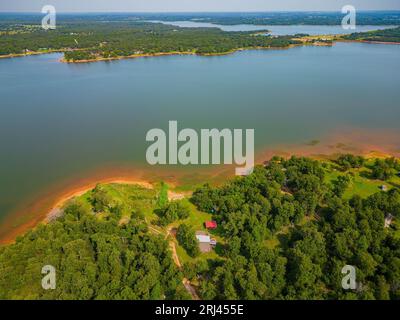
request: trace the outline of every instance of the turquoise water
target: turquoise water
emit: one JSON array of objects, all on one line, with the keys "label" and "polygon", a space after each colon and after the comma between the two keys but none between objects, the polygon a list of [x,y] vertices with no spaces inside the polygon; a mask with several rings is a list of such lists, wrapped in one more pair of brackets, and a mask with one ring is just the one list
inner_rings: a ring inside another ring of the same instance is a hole
[{"label": "turquoise water", "polygon": [[348,30],[339,25],[330,26],[328,25],[251,25],[247,24],[235,25],[222,25],[204,22],[188,21],[149,21],[151,22],[177,26],[179,27],[194,28],[204,27],[209,28],[214,27],[226,31],[248,31],[269,30],[272,35],[291,35],[298,34],[321,35],[348,34],[356,32],[363,32],[384,29],[394,27],[392,26],[364,26],[366,25],[356,26],[356,30]]},{"label": "turquoise water", "polygon": [[64,179],[83,175],[90,170],[106,166],[125,165],[153,170],[145,161],[145,151],[148,145],[145,141],[146,132],[155,127],[167,128],[169,120],[177,120],[181,128],[254,128],[257,151],[281,144],[302,144],[314,139],[320,139],[343,127],[361,130],[388,130],[399,134],[400,102],[400,46],[347,43],[339,43],[332,47],[298,47],[287,50],[246,51],[226,56],[211,57],[191,56],[176,56],[145,58],[86,64],[65,64],[58,62],[61,54],[53,54],[0,60],[0,212],[1,218],[13,211],[21,202],[34,201],[35,195]]}]

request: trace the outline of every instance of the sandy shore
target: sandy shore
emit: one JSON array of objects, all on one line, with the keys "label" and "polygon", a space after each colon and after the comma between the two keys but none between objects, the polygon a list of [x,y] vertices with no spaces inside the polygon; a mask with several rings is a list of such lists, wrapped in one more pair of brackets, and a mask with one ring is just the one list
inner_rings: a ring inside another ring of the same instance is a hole
[{"label": "sandy shore", "polygon": [[38,208],[37,212],[41,212],[39,214],[35,214],[24,222],[19,224],[15,227],[10,226],[10,230],[2,235],[0,239],[0,245],[10,244],[14,242],[17,237],[23,235],[29,230],[33,229],[41,223],[46,223],[52,220],[56,216],[57,216],[60,210],[66,202],[73,198],[81,195],[93,189],[98,183],[106,183],[129,184],[143,186],[141,187],[152,189],[153,186],[150,182],[138,179],[132,179],[117,177],[119,178],[107,178],[94,180],[86,184],[74,186],[66,190],[58,196],[54,198],[50,207],[42,203],[46,201],[39,200],[38,202],[33,204],[33,206]]},{"label": "sandy shore", "polygon": [[149,189],[153,189],[153,185],[149,182],[138,180],[130,180],[124,179],[118,178],[120,179],[106,179],[96,182],[91,183],[85,186],[79,187],[75,189],[69,191],[58,200],[52,209],[62,207],[65,203],[73,198],[80,196],[91,190],[95,188],[97,184],[101,183],[102,184],[110,184],[114,183],[117,184],[121,184],[138,185]]},{"label": "sandy shore", "polygon": [[46,215],[42,222],[46,223],[53,220],[58,217],[62,213],[62,209],[65,204],[70,200],[76,197],[78,197],[94,189],[98,183],[107,184],[118,184],[133,185],[137,185],[149,189],[153,189],[153,185],[148,182],[140,180],[116,179],[106,179],[100,182],[95,182],[91,183],[86,186],[83,186],[69,191],[60,198],[59,198],[55,204]]},{"label": "sandy shore", "polygon": [[255,50],[288,49],[297,46],[304,45],[302,44],[294,44],[284,47],[259,47],[239,48],[231,50],[226,52],[216,53],[197,53],[192,51],[188,52],[172,51],[174,52],[164,52],[149,54],[137,54],[126,56],[121,56],[105,58],[101,58],[89,59],[73,61],[68,61],[63,58],[62,57],[59,61],[63,63],[72,63],[70,64],[79,63],[90,63],[104,61],[111,61],[129,59],[148,57],[170,56],[181,55],[188,55],[207,56],[223,56],[232,54],[237,52],[249,50]]},{"label": "sandy shore", "polygon": [[[0,245],[4,245],[13,243],[17,237],[23,235],[28,231],[43,223],[47,223],[55,219],[62,214],[62,208],[68,201],[76,197],[78,197],[90,191],[95,188],[97,184],[118,184],[137,185],[149,189],[154,189],[154,184],[143,179],[118,176],[119,177],[99,178],[94,178],[90,181],[85,183],[78,183],[76,185],[72,185],[53,198],[50,206],[45,204],[49,201],[45,199],[40,199],[32,205],[37,208],[35,211],[40,212],[40,214],[36,214],[23,223],[19,223],[16,227],[12,228],[12,224],[10,231],[3,234],[0,239]],[[182,199],[192,193],[188,192],[177,192],[169,190],[168,193],[168,197],[169,201]],[[171,187],[175,187],[174,182],[167,182]]]},{"label": "sandy shore", "polygon": [[65,60],[65,58],[61,58],[59,61],[63,63],[89,63],[103,61],[111,61],[129,59],[148,57],[170,56],[177,55],[196,55],[196,53],[192,52],[180,52],[176,51],[174,52],[164,52],[149,54],[137,54],[126,56],[119,56],[115,57],[103,58],[87,59],[83,60],[71,61]]},{"label": "sandy shore", "polygon": [[[57,192],[57,196],[52,197],[50,191],[48,196],[31,203],[32,208],[30,211],[34,213],[25,218],[24,210],[15,217],[11,216],[11,223],[8,223],[7,232],[3,232],[0,239],[0,245],[13,243],[17,237],[34,228],[41,223],[46,223],[54,219],[61,213],[61,209],[66,202],[75,197],[80,196],[94,188],[99,183],[105,184],[110,183],[138,185],[150,189],[154,188],[153,184],[147,180],[144,179],[120,176],[116,177],[100,178],[94,178],[84,183],[76,183],[65,189],[61,192]],[[391,152],[376,145],[371,144],[365,145],[361,148],[353,148],[350,143],[326,143],[308,144],[293,146],[294,145],[281,146],[278,148],[269,148],[268,150],[260,151],[256,156],[256,163],[260,164],[275,155],[278,155],[288,159],[291,155],[306,156],[320,160],[333,159],[339,154],[348,153],[359,154],[369,158],[384,158],[392,156],[400,157],[400,152]],[[233,171],[234,164],[217,169],[210,169],[207,175],[209,179],[219,177],[224,181],[233,176]],[[177,192],[169,190],[168,197],[171,200],[177,200],[190,195],[190,192]],[[27,219],[24,223],[18,223],[15,227],[15,222],[22,218]],[[175,187],[180,185],[167,181],[167,183]],[[160,180],[168,180],[168,178],[160,175]]]},{"label": "sandy shore", "polygon": [[3,55],[0,55],[0,59],[5,58],[3,59],[7,58],[24,57],[34,55],[41,55],[55,53],[63,53],[69,51],[81,51],[86,49],[78,49],[80,48],[72,49],[68,49],[64,48],[62,49],[52,49],[44,51],[30,51],[26,53],[19,53]]}]

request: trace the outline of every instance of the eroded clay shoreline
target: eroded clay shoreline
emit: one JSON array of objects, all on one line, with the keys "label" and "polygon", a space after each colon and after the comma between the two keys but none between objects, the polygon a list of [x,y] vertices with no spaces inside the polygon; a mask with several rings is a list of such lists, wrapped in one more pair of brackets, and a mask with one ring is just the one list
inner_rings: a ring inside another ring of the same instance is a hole
[{"label": "eroded clay shoreline", "polygon": [[[18,220],[24,218],[24,212],[20,211],[14,215],[10,215],[7,222],[7,226],[1,226],[10,230],[4,231],[0,239],[0,245],[13,243],[17,237],[34,228],[41,223],[45,223],[51,220],[51,215],[55,213],[55,209],[61,208],[68,200],[81,195],[91,190],[99,183],[104,184],[112,183],[123,184],[133,184],[152,189],[155,181],[168,180],[160,174],[160,179],[156,179],[152,181],[146,180],[142,178],[135,178],[127,176],[110,177],[106,178],[93,177],[93,179],[83,184],[72,184],[68,188],[59,193],[50,200],[47,198],[37,200],[32,206],[36,208],[35,214],[26,221],[18,224]],[[363,155],[367,158],[382,158],[394,156],[400,157],[400,149],[398,153],[391,150],[385,150],[376,145],[370,145],[363,150],[359,149],[355,149],[347,150],[352,146],[343,144],[335,149],[330,145],[325,145],[321,146],[304,144],[296,147],[292,146],[288,150],[288,147],[273,148],[259,152],[256,157],[256,163],[261,164],[274,155],[279,155],[287,158],[293,155],[300,156],[307,156],[318,160],[327,159],[331,159],[338,155],[346,152]],[[209,175],[210,177],[219,175],[223,182],[233,177],[233,170],[231,166],[227,166],[229,169],[210,170]],[[189,195],[189,192],[183,193],[171,191],[170,195],[170,199],[178,199],[185,195]],[[166,182],[171,184],[171,180]],[[180,185],[175,183],[175,187]],[[331,150],[328,154],[327,150]]]}]

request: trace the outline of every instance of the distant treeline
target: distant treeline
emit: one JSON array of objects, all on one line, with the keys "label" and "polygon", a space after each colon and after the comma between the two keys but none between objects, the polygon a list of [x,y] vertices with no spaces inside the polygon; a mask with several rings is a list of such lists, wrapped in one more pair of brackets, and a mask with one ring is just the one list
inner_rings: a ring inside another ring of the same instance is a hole
[{"label": "distant treeline", "polygon": [[[118,22],[119,21],[137,21],[150,20],[173,21],[188,21],[205,22],[226,25],[244,24],[263,25],[340,25],[344,15],[339,7],[337,12],[248,12],[226,13],[113,13],[109,14],[105,13],[97,14],[59,14],[56,19],[62,23],[69,22],[78,23],[85,22],[108,21]],[[400,25],[400,11],[357,11],[357,25]],[[33,23],[42,19],[43,15],[37,14],[24,14],[9,13],[5,14],[0,14],[0,20],[6,23],[13,22],[18,23],[22,21]]]},{"label": "distant treeline", "polygon": [[[249,24],[256,25],[340,25],[345,14],[342,14],[338,9],[338,12],[274,12],[262,13],[258,12],[248,13],[200,13],[152,14],[145,14],[140,17],[143,19],[169,21],[188,21],[205,22],[224,25]],[[373,11],[367,12],[357,12],[357,25],[400,25],[400,11]]]},{"label": "distant treeline", "polygon": [[344,38],[348,40],[359,40],[363,41],[382,42],[400,42],[400,27],[397,27],[397,28],[381,30],[365,32],[358,33],[354,33],[350,35],[345,36]]}]

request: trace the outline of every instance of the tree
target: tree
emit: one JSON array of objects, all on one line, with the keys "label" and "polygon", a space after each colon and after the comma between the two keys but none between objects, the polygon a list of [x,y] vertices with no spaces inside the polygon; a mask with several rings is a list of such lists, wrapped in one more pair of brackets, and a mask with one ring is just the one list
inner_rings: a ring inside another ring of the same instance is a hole
[{"label": "tree", "polygon": [[98,185],[93,189],[92,194],[92,203],[94,208],[96,212],[101,212],[108,211],[114,207],[113,199],[110,194],[99,185]]},{"label": "tree", "polygon": [[346,176],[338,176],[337,180],[335,182],[334,180],[334,185],[333,190],[335,194],[339,197],[342,197],[345,192],[347,189],[351,181],[350,177]]},{"label": "tree", "polygon": [[365,159],[361,156],[357,156],[350,154],[343,154],[345,155],[340,155],[336,161],[336,163],[340,165],[341,166],[343,171],[346,171],[350,169],[351,168],[359,168],[363,166],[365,161]]},{"label": "tree", "polygon": [[188,226],[184,224],[182,224],[178,227],[177,234],[177,239],[179,243],[186,251],[191,257],[195,257],[199,255],[200,253],[198,242],[195,236],[195,232]]},{"label": "tree", "polygon": [[164,208],[156,210],[160,218],[160,223],[163,225],[167,225],[177,220],[182,220],[188,218],[190,214],[190,210],[186,204],[182,201],[173,201],[169,203],[164,207]]},{"label": "tree", "polygon": [[373,178],[381,180],[387,180],[394,176],[393,165],[391,161],[384,160],[380,159],[376,159],[375,163],[372,168],[372,174]]}]

